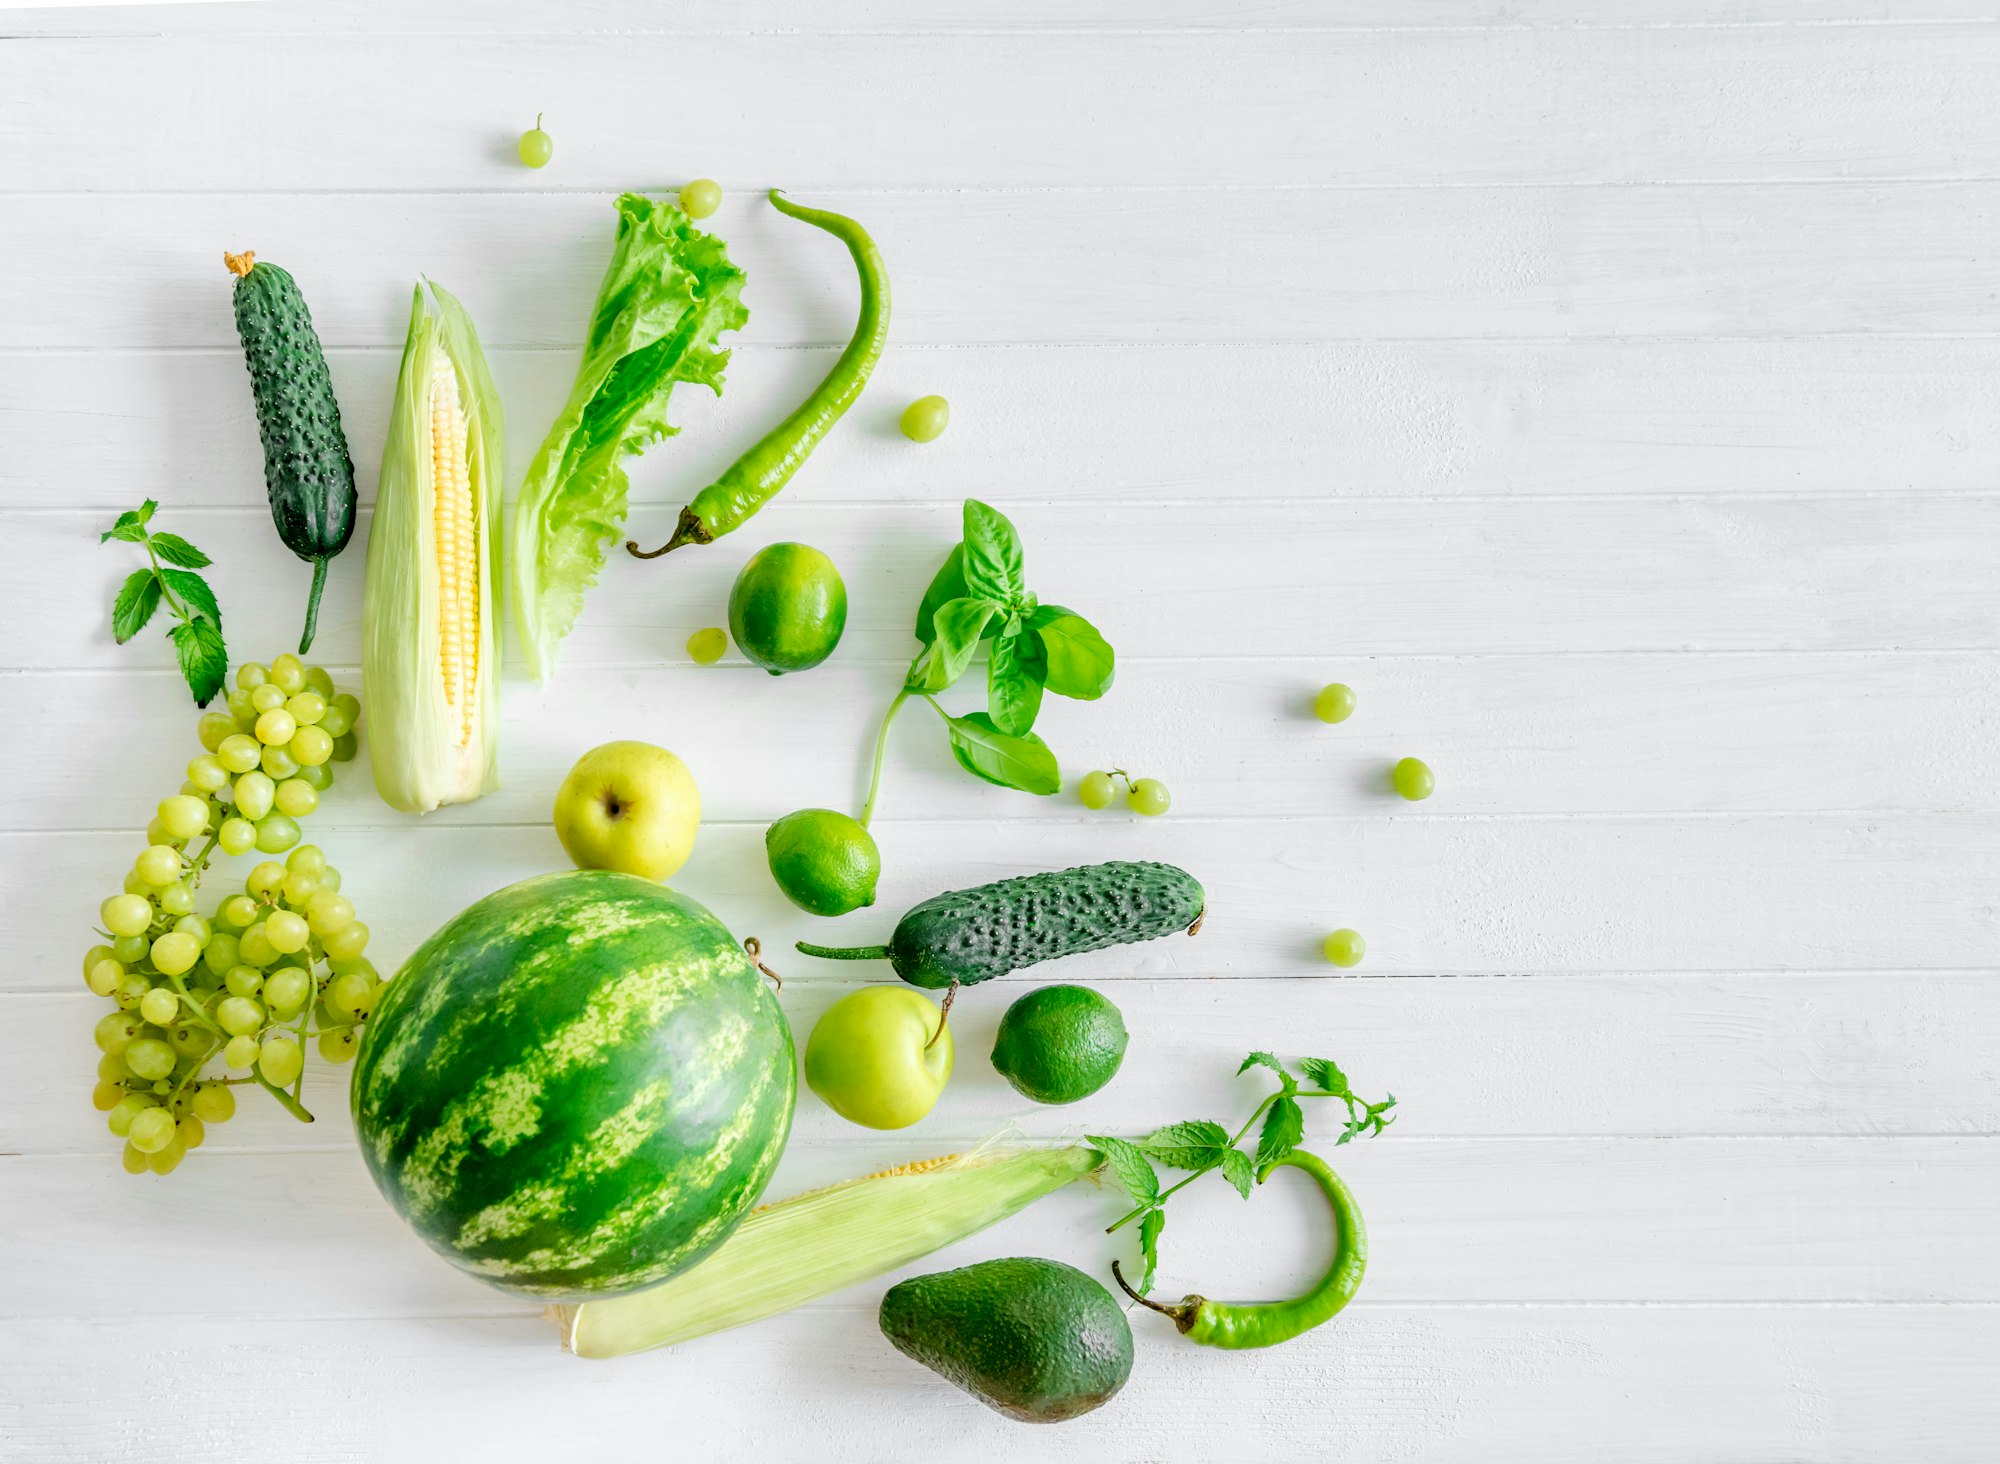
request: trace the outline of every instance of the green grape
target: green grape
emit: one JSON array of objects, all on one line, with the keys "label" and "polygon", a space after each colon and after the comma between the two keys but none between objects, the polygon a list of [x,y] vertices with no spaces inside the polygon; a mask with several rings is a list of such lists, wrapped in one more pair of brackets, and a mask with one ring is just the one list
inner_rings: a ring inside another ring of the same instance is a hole
[{"label": "green grape", "polygon": [[723,191],[719,184],[712,179],[700,178],[683,185],[679,192],[679,201],[682,209],[692,219],[704,219],[714,214],[722,202]]},{"label": "green grape", "polygon": [[277,962],[281,953],[277,951],[268,938],[263,922],[258,922],[247,929],[239,939],[239,956],[243,964],[259,969],[265,968]]},{"label": "green grape", "polygon": [[356,971],[335,977],[327,988],[326,999],[331,1010],[340,1016],[351,1019],[367,1015],[374,1004],[373,996],[374,986],[367,976]]},{"label": "green grape", "polygon": [[358,753],[358,738],[355,733],[349,732],[334,738],[331,760],[335,762],[345,762],[352,761]]},{"label": "green grape", "polygon": [[318,892],[336,893],[340,890],[342,879],[340,872],[329,865],[318,874]]},{"label": "green grape", "polygon": [[190,1113],[180,1118],[176,1126],[175,1137],[185,1151],[190,1151],[199,1147],[206,1139],[206,1126],[201,1118]]},{"label": "green grape", "polygon": [[163,826],[171,837],[183,841],[192,840],[207,828],[209,809],[205,800],[189,795],[181,794],[164,799],[158,806],[158,816]]},{"label": "green grape", "polygon": [[234,1070],[247,1070],[256,1062],[259,1046],[254,1035],[235,1035],[224,1045],[223,1056],[225,1064]]},{"label": "green grape", "polygon": [[268,747],[281,747],[290,741],[297,729],[297,723],[290,713],[283,710],[282,699],[280,705],[263,712],[259,717],[255,727],[255,737]]},{"label": "green grape", "polygon": [[191,1101],[192,1114],[209,1124],[219,1124],[227,1121],[234,1116],[236,1104],[230,1087],[215,1083],[205,1083],[195,1088]]},{"label": "green grape", "polygon": [[150,940],[142,933],[130,935],[120,935],[115,937],[112,943],[112,950],[115,958],[128,966],[144,958],[150,952]]},{"label": "green grape", "polygon": [[162,1026],[170,1025],[180,1010],[179,997],[168,987],[155,987],[147,992],[140,1002],[138,1012],[149,1023]]},{"label": "green grape", "polygon": [[288,694],[273,684],[268,683],[253,690],[249,697],[249,705],[259,718],[273,710],[281,709],[287,699]]},{"label": "green grape", "polygon": [[218,847],[226,854],[233,857],[246,853],[255,846],[257,826],[247,819],[237,815],[224,819],[219,828],[217,838]]},{"label": "green grape", "polygon": [[256,998],[262,989],[264,977],[262,971],[247,965],[237,965],[230,968],[225,977],[225,987],[230,994],[246,998]]},{"label": "green grape", "polygon": [[135,1149],[128,1142],[122,1146],[121,1157],[122,1165],[126,1173],[136,1175],[148,1172],[148,1156]]},{"label": "green grape", "polygon": [[260,1030],[264,1026],[265,1010],[257,1001],[232,995],[225,997],[217,1005],[215,1016],[219,1025],[233,1036],[249,1036]]},{"label": "green grape", "polygon": [[181,852],[169,845],[157,844],[148,846],[135,860],[134,871],[148,886],[159,887],[178,882],[183,871]]},{"label": "green grape", "polygon": [[154,899],[163,913],[177,917],[192,913],[195,901],[192,889],[184,883],[177,882],[160,889]]},{"label": "green grape", "polygon": [[125,973],[125,967],[114,958],[108,956],[91,969],[85,978],[87,987],[98,997],[110,997],[114,995]]},{"label": "green grape", "polygon": [[1363,937],[1353,929],[1343,928],[1328,934],[1323,944],[1323,952],[1327,960],[1336,966],[1347,968],[1357,965],[1365,955],[1366,947]]},{"label": "green grape", "polygon": [[948,401],[940,395],[929,395],[911,402],[902,415],[901,430],[908,439],[922,444],[936,440],[944,432],[949,422],[950,411]]},{"label": "green grape", "polygon": [[299,840],[300,833],[297,823],[292,817],[281,812],[271,812],[257,822],[257,835],[256,846],[259,851],[267,853],[279,853],[289,848]]},{"label": "green grape", "polygon": [[202,714],[197,727],[198,738],[205,752],[214,754],[223,739],[232,734],[235,730],[233,717],[219,711],[210,711]]},{"label": "green grape", "polygon": [[260,765],[263,746],[253,737],[238,732],[225,740],[216,751],[217,760],[232,774],[250,773]]},{"label": "green grape", "polygon": [[215,931],[203,947],[203,965],[217,977],[226,977],[227,972],[240,963],[240,944],[236,935],[227,931]]},{"label": "green grape", "polygon": [[183,916],[175,922],[174,931],[192,936],[200,945],[205,946],[210,937],[214,933],[208,921],[198,915],[191,914]]},{"label": "green grape", "polygon": [[323,948],[329,960],[348,960],[360,955],[365,948],[369,937],[369,929],[365,923],[355,920],[340,930],[329,935],[323,940]]},{"label": "green grape", "polygon": [[101,1081],[118,1082],[129,1076],[129,1071],[124,1064],[122,1056],[107,1053],[100,1056],[95,1073]]},{"label": "green grape", "polygon": [[107,1127],[115,1136],[126,1137],[134,1121],[139,1114],[157,1109],[157,1101],[147,1094],[129,1093],[107,1114]]},{"label": "green grape", "polygon": [[1164,784],[1154,778],[1140,778],[1133,783],[1128,795],[1128,802],[1131,808],[1143,816],[1158,816],[1167,812],[1171,805],[1171,798]]},{"label": "green grape", "polygon": [[152,923],[152,907],[144,897],[127,893],[110,897],[100,905],[100,918],[105,928],[115,936],[141,936]]},{"label": "green grape", "polygon": [[271,810],[274,801],[276,784],[272,778],[260,771],[251,771],[243,774],[236,779],[234,787],[234,802],[238,816],[253,823],[265,817]]},{"label": "green grape", "polygon": [[185,780],[178,790],[179,795],[201,798],[206,798],[206,791],[202,789],[192,782]]},{"label": "green grape", "polygon": [[1408,801],[1419,801],[1429,798],[1434,790],[1435,782],[1433,772],[1422,760],[1412,757],[1404,757],[1393,766],[1390,777],[1394,790]]},{"label": "green grape", "polygon": [[245,880],[245,892],[253,898],[275,897],[281,888],[287,872],[287,864],[274,860],[266,860],[257,864]]},{"label": "green grape", "polygon": [[321,1032],[317,1040],[318,1051],[323,1060],[333,1064],[342,1064],[352,1060],[359,1048],[359,1031],[352,1027],[336,1027]]},{"label": "green grape", "polygon": [[213,1045],[213,1034],[206,1025],[184,1016],[167,1029],[166,1040],[181,1060],[198,1060],[206,1057]]},{"label": "green grape", "polygon": [[258,918],[258,907],[255,901],[248,896],[238,894],[225,899],[218,909],[217,916],[219,922],[225,926],[240,931],[246,928]]},{"label": "green grape", "polygon": [[311,785],[296,777],[292,777],[280,782],[275,789],[274,802],[278,813],[294,819],[308,816],[317,809],[318,795]]},{"label": "green grape", "polygon": [[319,792],[323,792],[332,785],[333,779],[331,767],[323,763],[318,765],[302,764],[297,776]]},{"label": "green grape", "polygon": [[329,710],[338,709],[346,713],[350,727],[358,723],[361,711],[361,704],[358,697],[350,693],[340,693],[329,700]]},{"label": "green grape", "polygon": [[92,1088],[92,1107],[100,1112],[110,1112],[126,1097],[127,1091],[119,1082],[101,1081]]},{"label": "green grape", "polygon": [[1079,784],[1079,797],[1084,806],[1093,810],[1101,810],[1110,806],[1115,796],[1115,786],[1110,773],[1099,770],[1086,774]]},{"label": "green grape", "polygon": [[282,897],[285,904],[297,910],[305,910],[313,894],[317,892],[318,884],[317,876],[297,871],[288,874],[282,890]]},{"label": "green grape", "polygon": [[319,723],[327,708],[326,698],[314,690],[306,689],[288,698],[284,706],[301,728]]},{"label": "green grape", "polygon": [[301,768],[286,746],[265,746],[261,755],[260,766],[263,772],[275,781],[282,781],[295,775]]},{"label": "green grape", "polygon": [[324,699],[330,700],[335,693],[331,675],[323,668],[314,666],[307,669],[306,682],[308,689],[318,693]]},{"label": "green grape", "polygon": [[284,862],[286,872],[311,876],[319,880],[326,872],[328,867],[323,850],[319,846],[311,844],[301,844],[289,852]]},{"label": "green grape", "polygon": [[190,761],[187,768],[187,782],[203,794],[217,793],[231,781],[229,772],[219,759],[211,753],[206,753]]},{"label": "green grape", "polygon": [[247,662],[239,667],[235,678],[237,688],[247,693],[263,685],[270,679],[268,667],[261,663]]},{"label": "green grape", "polygon": [[1314,704],[1315,713],[1320,720],[1329,724],[1338,724],[1348,719],[1355,707],[1355,695],[1351,688],[1341,683],[1327,684],[1317,695]]},{"label": "green grape", "polygon": [[541,117],[538,113],[537,125],[520,136],[517,142],[517,155],[523,164],[532,169],[544,168],[552,159],[554,150],[552,137],[540,126]]},{"label": "green grape", "polygon": [[719,627],[709,627],[695,631],[686,641],[686,650],[691,659],[701,665],[711,665],[720,660],[728,649],[727,633]]},{"label": "green grape", "polygon": [[337,696],[328,706],[327,710],[317,726],[336,739],[353,729],[353,716],[339,704]]},{"label": "green grape", "polygon": [[306,685],[306,667],[298,656],[288,652],[277,657],[270,665],[270,680],[288,697],[302,691]]},{"label": "green grape", "polygon": [[320,766],[330,761],[333,747],[333,737],[318,726],[306,726],[300,728],[286,748],[286,753],[299,768],[310,766]]},{"label": "green grape", "polygon": [[147,1166],[152,1173],[162,1176],[170,1174],[179,1166],[185,1156],[185,1149],[176,1141],[171,1142],[164,1148],[147,1155]]},{"label": "green grape", "polygon": [[154,887],[134,870],[127,872],[122,881],[122,889],[124,893],[149,897]]},{"label": "green grape", "polygon": [[316,890],[307,902],[306,911],[311,933],[324,937],[337,933],[353,922],[355,917],[352,903],[339,894],[323,890]]},{"label": "green grape", "polygon": [[152,1107],[135,1114],[129,1126],[128,1136],[132,1146],[142,1152],[150,1154],[164,1148],[173,1140],[176,1126],[172,1115],[162,1107]]},{"label": "green grape", "polygon": [[225,702],[234,726],[239,733],[246,732],[253,726],[258,713],[252,702],[252,692],[242,690],[228,692]]},{"label": "green grape", "polygon": [[288,1085],[297,1078],[303,1068],[303,1052],[297,1043],[288,1036],[274,1036],[265,1040],[261,1045],[257,1068],[264,1078],[278,1086]]},{"label": "green grape", "polygon": [[264,925],[265,935],[275,950],[283,954],[295,953],[305,947],[309,938],[309,926],[305,918],[290,910],[276,910],[267,916]]},{"label": "green grape", "polygon": [[307,972],[296,966],[283,966],[269,973],[264,985],[263,999],[274,1015],[283,1018],[295,1015],[312,993],[313,985]]},{"label": "green grape", "polygon": [[91,946],[85,953],[82,960],[82,971],[87,976],[98,963],[104,960],[114,958],[115,953],[110,946],[100,943]]},{"label": "green grape", "polygon": [[151,978],[144,974],[136,972],[130,972],[121,978],[113,997],[121,1010],[135,1012],[146,995],[152,988]]},{"label": "green grape", "polygon": [[169,1044],[157,1037],[141,1036],[129,1041],[122,1054],[128,1068],[136,1077],[149,1082],[164,1079],[171,1074],[176,1064],[176,1056]]}]

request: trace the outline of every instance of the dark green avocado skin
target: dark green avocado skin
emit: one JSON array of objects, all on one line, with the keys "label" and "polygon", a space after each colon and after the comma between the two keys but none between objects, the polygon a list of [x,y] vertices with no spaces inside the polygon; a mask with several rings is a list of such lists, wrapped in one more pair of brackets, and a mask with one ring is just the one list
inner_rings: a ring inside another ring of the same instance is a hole
[{"label": "dark green avocado skin", "polygon": [[1008,1258],[908,1279],[886,1292],[878,1316],[882,1332],[896,1348],[1006,1416],[1026,1422],[1057,1423],[1095,1410],[1116,1394],[1129,1378],[1133,1357],[1132,1335],[1123,1311],[1103,1285],[1073,1266],[1040,1258]]}]

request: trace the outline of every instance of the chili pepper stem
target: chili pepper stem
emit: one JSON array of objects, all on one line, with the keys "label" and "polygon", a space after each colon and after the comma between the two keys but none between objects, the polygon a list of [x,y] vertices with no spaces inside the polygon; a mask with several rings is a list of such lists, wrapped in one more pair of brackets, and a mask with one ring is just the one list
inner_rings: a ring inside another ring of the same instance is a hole
[{"label": "chili pepper stem", "polygon": [[1171,1318],[1179,1330],[1184,1334],[1190,1330],[1194,1316],[1202,1301],[1200,1297],[1188,1297],[1180,1304],[1169,1306],[1156,1302],[1135,1291],[1124,1278],[1119,1262],[1114,1259],[1112,1266],[1114,1278],[1119,1286],[1132,1300],[1149,1309]]},{"label": "chili pepper stem", "polygon": [[656,550],[641,551],[636,540],[627,540],[625,547],[633,557],[644,560],[657,558],[685,544],[704,545],[713,542],[713,536],[691,506],[682,508],[675,531],[668,541]]}]

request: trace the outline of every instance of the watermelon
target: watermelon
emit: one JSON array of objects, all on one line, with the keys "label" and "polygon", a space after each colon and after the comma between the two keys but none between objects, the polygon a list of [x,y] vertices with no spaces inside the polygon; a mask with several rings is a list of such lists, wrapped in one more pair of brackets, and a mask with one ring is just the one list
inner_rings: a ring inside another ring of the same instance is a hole
[{"label": "watermelon", "polygon": [[457,1267],[511,1292],[546,1298],[597,1298],[648,1286],[686,1269],[724,1241],[764,1190],[788,1137],[796,1091],[793,1040],[774,996],[726,928],[699,903],[651,881],[607,871],[571,871],[523,880],[475,903],[428,939],[387,986],[363,1037],[350,1094],[363,1156],[382,1194],[423,1239]]}]

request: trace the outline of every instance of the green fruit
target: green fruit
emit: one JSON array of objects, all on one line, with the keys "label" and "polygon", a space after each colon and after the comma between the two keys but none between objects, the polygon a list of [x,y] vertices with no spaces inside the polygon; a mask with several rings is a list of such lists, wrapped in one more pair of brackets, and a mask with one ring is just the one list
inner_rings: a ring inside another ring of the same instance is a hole
[{"label": "green fruit", "polygon": [[880,869],[880,853],[869,831],[855,819],[831,809],[804,809],[788,815],[770,825],[764,838],[771,875],[785,895],[798,907],[816,915],[832,917],[874,904]]},{"label": "green fruit", "polygon": [[831,559],[817,549],[798,543],[780,543],[767,546],[747,563],[734,582],[728,603],[729,633],[748,659],[775,675],[809,669],[822,663],[836,648],[846,623],[847,605],[845,586]]},{"label": "green fruit", "polygon": [[942,434],[949,422],[949,404],[941,395],[930,395],[912,401],[902,415],[900,424],[903,434],[912,441],[923,443],[934,441]]},{"label": "green fruit", "polygon": [[1079,985],[1052,985],[1024,995],[1012,1004],[1001,1019],[992,1056],[993,1065],[1021,1095],[1042,1104],[1066,1104],[1085,1098],[1106,1086],[1117,1073],[1127,1048],[1128,1034],[1117,1006],[1096,991]]},{"label": "green fruit", "polygon": [[1164,814],[1171,805],[1170,794],[1164,784],[1154,778],[1140,778],[1133,783],[1128,795],[1128,801],[1131,808],[1143,816],[1153,817]]},{"label": "green fruit", "polygon": [[1332,683],[1323,688],[1318,694],[1314,704],[1315,712],[1319,719],[1330,724],[1337,724],[1345,721],[1353,712],[1356,702],[1355,695],[1351,688],[1342,683]]},{"label": "green fruit", "polygon": [[808,1041],[804,1064],[807,1084],[831,1108],[849,1121],[875,1129],[898,1129],[916,1123],[929,1113],[953,1071],[955,1047],[952,1033],[930,1000],[905,986],[871,985],[845,995],[818,1020]]},{"label": "green fruit", "polygon": [[1421,801],[1430,797],[1434,790],[1435,782],[1432,770],[1421,759],[1406,757],[1398,761],[1391,770],[1391,783],[1397,793],[1408,801]]},{"label": "green fruit", "polygon": [[610,871],[569,871],[518,882],[474,904],[427,940],[386,987],[363,1038],[350,1089],[358,1140],[378,1189],[428,1244],[460,1269],[509,1291],[541,1297],[599,1297],[653,1284],[693,1264],[725,1240],[763,1191],[788,1137],[796,1090],[790,1031],[772,994],[727,929],[697,902],[649,880]]},{"label": "green fruit", "polygon": [[1009,1258],[912,1278],[892,1287],[883,1297],[878,1322],[885,1337],[899,1350],[1010,1418],[1031,1422],[1058,1422],[1086,1414],[1110,1400],[1128,1380],[1133,1358],[1132,1335],[1122,1309],[1102,1285],[1075,1267],[1039,1258]]},{"label": "green fruit", "polygon": [[1079,783],[1079,797],[1084,806],[1093,810],[1101,810],[1109,807],[1115,796],[1115,788],[1111,775],[1101,770],[1087,773]]},{"label": "green fruit", "polygon": [[1323,944],[1323,953],[1329,962],[1339,967],[1350,968],[1356,965],[1363,959],[1366,949],[1365,941],[1358,931],[1343,927],[1328,935]]}]

